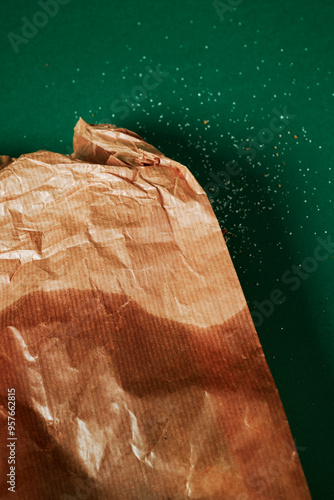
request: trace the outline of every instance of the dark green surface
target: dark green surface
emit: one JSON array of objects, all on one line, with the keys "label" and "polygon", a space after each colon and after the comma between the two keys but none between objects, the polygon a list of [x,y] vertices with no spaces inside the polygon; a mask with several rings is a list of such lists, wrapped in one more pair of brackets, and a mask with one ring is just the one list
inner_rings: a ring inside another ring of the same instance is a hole
[{"label": "dark green surface", "polygon": [[[300,283],[282,283],[281,276],[295,265],[312,266],[311,258],[318,244],[316,238],[334,237],[332,229],[332,182],[334,108],[333,63],[334,5],[332,1],[225,1],[237,6],[226,11],[222,20],[211,1],[97,1],[71,0],[28,40],[19,44],[15,52],[7,35],[11,32],[21,36],[25,15],[30,21],[41,8],[36,1],[1,2],[1,88],[0,153],[15,156],[40,149],[71,153],[72,129],[79,115],[89,122],[109,121],[136,131],[171,157],[187,165],[203,186],[209,187],[213,206],[222,228],[251,311],[257,311],[253,301],[268,300],[273,289],[280,288],[286,299],[256,328],[281,396],[313,498],[328,499],[334,497],[332,475],[333,457],[333,297],[334,259],[332,250],[314,272],[307,272]],[[267,142],[252,160],[240,143],[269,127],[275,114],[274,109],[290,116],[283,130],[264,137]],[[211,172],[224,179],[227,161],[237,161],[240,172],[230,177],[230,183],[218,185]],[[145,78],[158,64],[165,75],[158,80]],[[124,112],[119,109],[123,95],[131,95]],[[145,83],[149,87],[146,98],[140,98],[140,88]]]}]

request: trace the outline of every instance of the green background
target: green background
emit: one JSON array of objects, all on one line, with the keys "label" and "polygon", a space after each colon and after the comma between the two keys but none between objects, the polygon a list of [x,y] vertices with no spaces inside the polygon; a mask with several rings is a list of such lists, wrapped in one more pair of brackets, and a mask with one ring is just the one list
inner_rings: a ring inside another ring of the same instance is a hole
[{"label": "green background", "polygon": [[[312,1],[228,0],[218,9],[212,1],[171,0],[167,1],[65,0],[53,17],[35,14],[43,10],[37,1],[14,0],[1,3],[1,87],[0,153],[15,156],[40,149],[68,153],[72,151],[73,127],[80,116],[89,123],[109,122],[134,130],[169,156],[187,165],[208,193],[222,228],[246,297],[254,317],[261,343],[281,396],[313,499],[333,499],[333,376],[334,360],[333,335],[333,292],[334,264],[333,251],[311,272],[312,260],[319,238],[334,238],[332,227],[332,176],[334,111],[333,50],[334,5],[332,0]],[[268,300],[276,287],[284,294],[285,302],[272,307],[266,303],[268,313],[261,318],[254,302]],[[281,280],[284,272],[291,277],[294,264],[309,269],[296,287]],[[268,131],[276,112],[285,116],[281,131]],[[22,40],[27,19],[40,25],[35,34],[33,30]],[[227,177],[225,173],[231,160],[237,162],[239,172]],[[253,137],[265,141],[252,155]],[[159,68],[161,77],[151,77]]]}]

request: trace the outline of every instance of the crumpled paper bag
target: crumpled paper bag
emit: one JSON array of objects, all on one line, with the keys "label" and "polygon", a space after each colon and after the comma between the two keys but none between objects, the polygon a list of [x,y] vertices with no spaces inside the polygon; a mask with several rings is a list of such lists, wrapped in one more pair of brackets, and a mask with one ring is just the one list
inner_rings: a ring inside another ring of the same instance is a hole
[{"label": "crumpled paper bag", "polygon": [[[16,160],[2,156],[0,175],[0,393],[1,499],[157,499],[223,499],[227,500],[274,499],[309,499],[310,496],[280,399],[266,362],[221,231],[206,194],[186,167],[166,157],[134,133],[111,125],[89,125],[80,119],[75,129],[74,153],[71,157],[45,151],[24,155]],[[11,437],[8,416],[13,408],[7,397],[15,391],[15,450],[14,477],[9,465]],[[10,476],[15,482],[15,493],[9,490]]]}]

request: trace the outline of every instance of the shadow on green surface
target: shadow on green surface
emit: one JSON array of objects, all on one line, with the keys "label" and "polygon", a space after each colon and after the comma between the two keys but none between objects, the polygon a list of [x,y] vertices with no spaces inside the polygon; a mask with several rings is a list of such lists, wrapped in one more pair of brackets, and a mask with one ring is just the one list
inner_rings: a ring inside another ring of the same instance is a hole
[{"label": "shadow on green surface", "polygon": [[[258,334],[281,397],[302,464],[313,498],[326,499],[330,490],[331,465],[334,461],[332,445],[328,435],[334,417],[330,403],[332,399],[332,381],[331,363],[327,363],[327,354],[321,342],[324,332],[319,322],[320,318],[315,317],[313,304],[317,303],[321,280],[316,279],[317,273],[326,274],[326,265],[334,265],[331,254],[325,263],[319,263],[319,267],[309,279],[300,280],[300,286],[295,290],[280,280],[283,273],[291,270],[291,266],[301,264],[302,258],[290,243],[285,230],[279,208],[263,211],[260,215],[252,211],[261,196],[266,206],[271,206],[273,201],[266,191],[264,182],[256,177],[246,161],[230,154],[223,157],[224,140],[218,152],[210,154],[210,163],[219,171],[226,162],[238,159],[243,174],[230,179],[236,189],[243,183],[248,186],[248,200],[247,207],[251,209],[251,215],[247,218],[249,238],[255,238],[257,246],[262,250],[263,261],[261,265],[261,273],[264,277],[256,288],[254,284],[258,281],[259,265],[249,265],[249,258],[246,252],[238,253],[233,261],[251,311],[254,311],[253,301],[269,300],[273,290],[278,288],[284,292],[285,300],[281,305],[276,305],[272,313],[257,328]],[[203,155],[199,149],[194,148],[186,137],[180,134],[168,132],[162,127],[152,127],[147,123],[144,138],[147,142],[155,144],[164,154],[188,166],[203,187],[208,181],[207,175],[196,168],[189,167],[189,157],[192,164],[200,166],[203,162]],[[236,212],[232,217],[235,226],[239,225],[239,217]],[[221,190],[218,197],[224,197],[229,192]],[[318,244],[314,236],[311,247],[315,248]],[[231,254],[231,246],[236,244],[230,239],[228,246]],[[248,269],[246,275],[238,272],[242,268]],[[135,124],[128,123],[127,128],[136,129]],[[299,221],[291,214],[291,217],[297,225]],[[305,257],[314,255],[303,252]],[[179,154],[175,156],[175,145]],[[331,331],[334,325],[327,325]],[[281,242],[278,247],[274,242]],[[271,230],[263,230],[266,226]],[[314,469],[318,471],[315,476]]]}]

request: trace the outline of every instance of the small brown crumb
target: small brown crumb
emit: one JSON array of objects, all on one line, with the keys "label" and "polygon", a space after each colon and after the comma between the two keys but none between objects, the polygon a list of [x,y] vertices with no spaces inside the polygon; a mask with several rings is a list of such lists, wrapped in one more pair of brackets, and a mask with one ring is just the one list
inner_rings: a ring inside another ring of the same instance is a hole
[{"label": "small brown crumb", "polygon": [[298,139],[298,136],[296,135],[294,135],[294,139]]},{"label": "small brown crumb", "polygon": [[203,122],[205,125],[209,123],[209,120],[204,120]]}]

